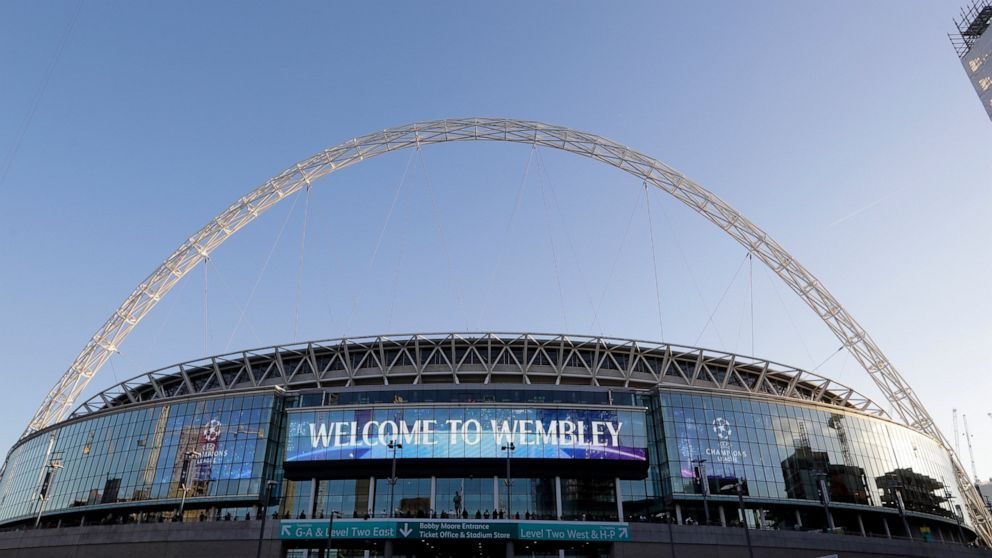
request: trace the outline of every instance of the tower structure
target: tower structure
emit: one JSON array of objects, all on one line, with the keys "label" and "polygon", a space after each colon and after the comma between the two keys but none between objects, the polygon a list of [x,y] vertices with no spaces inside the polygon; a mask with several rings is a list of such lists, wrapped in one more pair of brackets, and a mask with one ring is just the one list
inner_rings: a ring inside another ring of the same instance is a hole
[{"label": "tower structure", "polygon": [[992,120],[992,33],[989,29],[992,24],[992,0],[975,0],[969,5],[962,9],[958,18],[953,19],[958,32],[949,34],[952,43],[972,84],[988,115]]}]

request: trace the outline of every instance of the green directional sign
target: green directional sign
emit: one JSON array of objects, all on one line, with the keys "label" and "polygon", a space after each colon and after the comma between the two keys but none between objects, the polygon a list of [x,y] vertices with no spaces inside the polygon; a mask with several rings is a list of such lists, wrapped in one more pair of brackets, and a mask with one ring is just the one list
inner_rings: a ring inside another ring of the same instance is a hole
[{"label": "green directional sign", "polygon": [[327,534],[328,522],[317,520],[282,520],[280,527],[280,538],[284,540],[327,539]]},{"label": "green directional sign", "polygon": [[[333,524],[332,531],[332,539],[389,539],[398,538],[396,521],[341,519],[336,519]],[[326,539],[329,521],[324,519],[314,519],[312,520],[282,520],[280,527],[280,538],[284,540],[295,540]]]},{"label": "green directional sign", "polygon": [[398,532],[396,522],[392,521],[374,520],[341,520],[339,519],[334,521],[332,532],[332,539],[390,539],[398,537],[397,532]]},{"label": "green directional sign", "polygon": [[[341,540],[389,539],[430,540],[488,540],[585,541],[613,542],[630,540],[628,523],[550,522],[500,520],[429,520],[425,519],[391,520],[336,519],[333,523],[331,538]],[[284,540],[302,540],[327,539],[328,520],[312,519],[308,520],[282,520],[280,527],[280,538]]]},{"label": "green directional sign", "polygon": [[511,521],[501,522],[473,521],[469,520],[459,521],[442,521],[435,521],[401,522],[399,532],[402,538],[407,538],[427,540],[510,540],[516,538],[517,529],[516,523]]},{"label": "green directional sign", "polygon": [[599,523],[577,522],[521,522],[517,525],[518,531],[517,538],[523,540],[546,541],[594,541],[617,542],[630,540],[630,531],[628,523]]}]

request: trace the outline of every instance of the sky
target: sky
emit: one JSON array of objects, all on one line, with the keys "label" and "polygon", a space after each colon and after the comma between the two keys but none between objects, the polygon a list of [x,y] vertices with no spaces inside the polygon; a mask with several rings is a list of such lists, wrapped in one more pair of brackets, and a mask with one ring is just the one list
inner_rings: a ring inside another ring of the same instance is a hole
[{"label": "sky", "polygon": [[[288,3],[0,2],[0,351],[4,356],[0,448],[13,444],[50,388],[117,305],[183,241],[239,197],[313,153],[370,132],[404,124],[451,117],[496,116],[553,123],[602,135],[661,160],[717,194],[771,235],[809,269],[856,317],[913,387],[950,438],[952,409],[968,415],[979,477],[992,477],[990,341],[992,337],[990,189],[992,128],[948,40],[960,1],[623,3]],[[194,270],[141,323],[90,385],[85,396],[140,373],[208,355],[301,340],[400,332],[467,331],[544,331],[640,338],[753,355],[822,373],[882,401],[869,378],[797,296],[721,231],[662,192],[647,192],[634,177],[574,155],[522,145],[469,143],[393,153],[325,177],[308,193],[287,198],[215,251],[205,269]]]}]

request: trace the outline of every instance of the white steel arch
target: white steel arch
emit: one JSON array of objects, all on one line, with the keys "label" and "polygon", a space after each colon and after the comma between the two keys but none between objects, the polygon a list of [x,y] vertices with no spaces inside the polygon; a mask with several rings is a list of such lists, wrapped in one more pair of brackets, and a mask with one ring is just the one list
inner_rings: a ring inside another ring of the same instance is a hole
[{"label": "white steel arch", "polygon": [[711,192],[661,162],[622,145],[593,134],[538,122],[496,118],[470,118],[429,121],[393,128],[359,137],[322,151],[291,166],[235,202],[188,239],[153,272],[129,296],[94,335],[41,404],[22,437],[53,424],[65,416],[80,393],[135,326],[177,282],[223,242],[276,203],[326,175],[378,155],[422,145],[458,141],[498,141],[529,144],[571,152],[614,166],[675,197],[727,233],[763,262],[797,293],[818,315],[876,383],[901,419],[912,427],[935,438],[953,456],[961,490],[978,531],[987,544],[992,544],[992,519],[949,444],[918,397],[863,328],[807,269],[766,233]]}]

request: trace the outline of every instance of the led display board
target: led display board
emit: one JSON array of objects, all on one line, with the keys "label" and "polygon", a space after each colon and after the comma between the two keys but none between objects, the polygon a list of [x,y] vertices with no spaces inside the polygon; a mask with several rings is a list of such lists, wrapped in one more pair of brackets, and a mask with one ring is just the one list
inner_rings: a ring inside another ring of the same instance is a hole
[{"label": "led display board", "polygon": [[403,445],[395,451],[397,458],[444,459],[497,458],[507,456],[504,448],[513,443],[513,458],[557,459],[646,460],[647,439],[644,410],[608,408],[600,409],[438,407],[407,407],[391,409],[357,409],[289,412],[286,462],[393,458],[390,441]]},{"label": "led display board", "polygon": [[673,412],[674,437],[679,449],[680,475],[684,478],[694,478],[696,474],[694,463],[701,459],[706,462],[708,476],[723,473],[732,477],[736,467],[751,463],[749,443],[741,443],[738,425],[745,423],[743,414],[733,411],[697,410],[674,407]]}]

